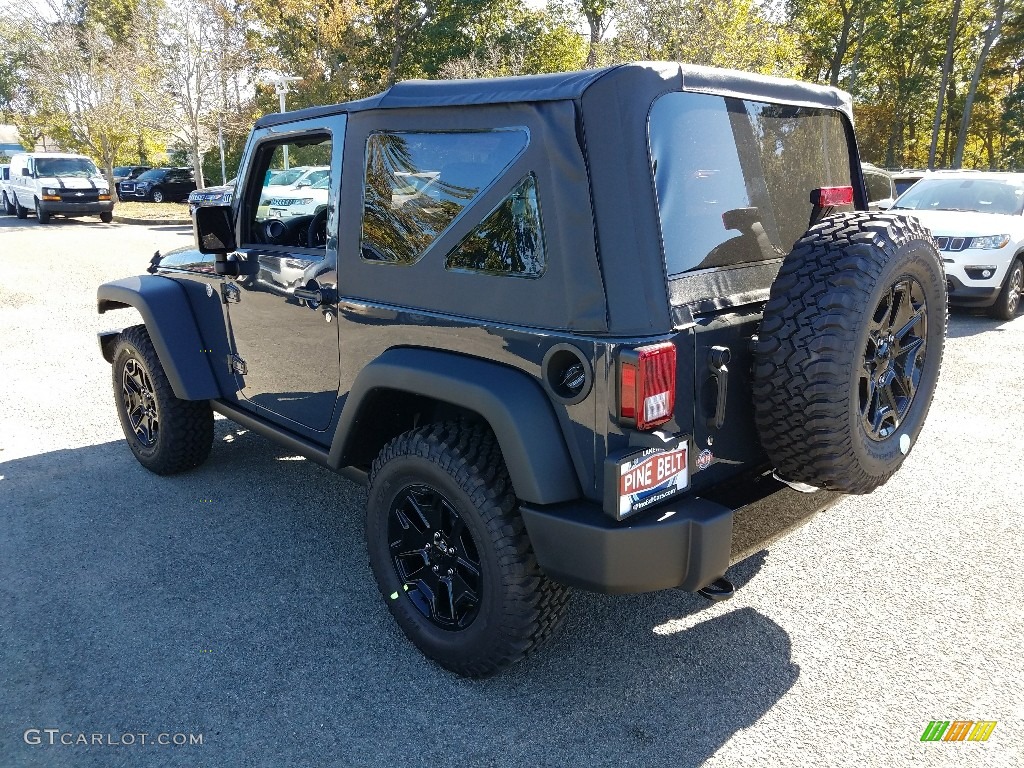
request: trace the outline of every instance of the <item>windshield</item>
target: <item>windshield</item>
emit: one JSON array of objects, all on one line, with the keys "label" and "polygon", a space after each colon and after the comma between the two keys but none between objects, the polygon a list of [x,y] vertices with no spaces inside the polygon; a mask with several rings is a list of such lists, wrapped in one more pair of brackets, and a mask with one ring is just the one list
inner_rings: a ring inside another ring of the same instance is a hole
[{"label": "windshield", "polygon": [[309,171],[301,180],[301,182],[311,185],[329,178],[329,169],[324,169],[322,170]]},{"label": "windshield", "polygon": [[283,171],[276,173],[269,179],[267,186],[284,186],[293,184],[305,173],[304,169],[290,169],[292,170]]},{"label": "windshield", "polygon": [[961,211],[1019,215],[1024,209],[1024,179],[959,178],[927,178],[920,181],[898,199],[892,209]]},{"label": "windshield", "polygon": [[99,175],[99,171],[93,162],[86,158],[37,158],[35,162],[35,172],[37,178],[56,177],[81,177],[86,178]]},{"label": "windshield", "polygon": [[140,181],[155,180],[159,180],[163,178],[163,169],[152,169],[143,173],[136,178]]}]

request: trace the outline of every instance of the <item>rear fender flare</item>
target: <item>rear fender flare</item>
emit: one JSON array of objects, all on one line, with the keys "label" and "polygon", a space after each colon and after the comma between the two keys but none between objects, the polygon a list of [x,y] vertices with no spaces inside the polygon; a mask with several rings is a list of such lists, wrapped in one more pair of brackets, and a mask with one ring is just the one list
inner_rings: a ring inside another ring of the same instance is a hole
[{"label": "rear fender flare", "polygon": [[331,451],[330,462],[335,467],[347,465],[354,452],[359,421],[373,416],[362,411],[368,397],[378,390],[405,392],[473,411],[488,423],[495,434],[517,495],[521,500],[536,504],[550,504],[579,498],[581,494],[577,477],[556,415],[540,384],[527,374],[512,367],[456,354],[416,348],[394,348],[385,352],[361,371],[347,396]]}]

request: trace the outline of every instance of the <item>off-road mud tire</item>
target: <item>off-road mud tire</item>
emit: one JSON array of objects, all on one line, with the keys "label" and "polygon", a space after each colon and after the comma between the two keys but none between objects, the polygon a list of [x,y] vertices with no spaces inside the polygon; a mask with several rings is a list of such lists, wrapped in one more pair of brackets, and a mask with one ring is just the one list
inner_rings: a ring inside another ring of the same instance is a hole
[{"label": "off-road mud tire", "polygon": [[[145,326],[139,325],[124,330],[117,340],[113,358],[113,386],[117,410],[128,445],[140,463],[155,474],[170,475],[190,470],[202,464],[210,453],[214,435],[212,410],[209,401],[186,401],[176,397],[157,355]],[[149,398],[155,408],[158,426],[154,439],[148,444],[133,429],[123,391],[125,366],[134,360],[148,378]]]},{"label": "off-road mud tire", "polygon": [[[812,227],[793,247],[773,284],[754,348],[753,393],[756,423],[763,446],[783,479],[854,494],[868,493],[887,481],[899,468],[920,433],[931,402],[941,364],[947,317],[946,283],[941,261],[929,232],[915,219],[889,214],[856,212],[832,217]],[[918,353],[891,356],[891,370],[911,360],[918,382],[898,423],[872,434],[864,414],[865,386],[874,392],[870,370],[880,370],[877,355],[882,349],[872,341],[878,316],[894,327],[883,307],[903,306],[895,296],[902,286],[914,286],[921,303],[909,305],[926,323],[903,337],[909,350],[917,336],[925,342]]]},{"label": "off-road mud tire", "polygon": [[[383,448],[373,464],[370,475],[366,523],[366,537],[371,566],[388,608],[407,637],[427,656],[458,675],[476,678],[489,676],[527,656],[548,640],[560,625],[569,592],[568,587],[549,580],[539,568],[518,509],[518,503],[496,439],[488,426],[463,422],[434,423],[399,435]],[[442,627],[416,607],[394,563],[388,539],[388,521],[396,502],[408,488],[424,486],[435,491],[454,507],[472,537],[480,560],[481,582],[479,607],[474,620],[461,630]]]}]

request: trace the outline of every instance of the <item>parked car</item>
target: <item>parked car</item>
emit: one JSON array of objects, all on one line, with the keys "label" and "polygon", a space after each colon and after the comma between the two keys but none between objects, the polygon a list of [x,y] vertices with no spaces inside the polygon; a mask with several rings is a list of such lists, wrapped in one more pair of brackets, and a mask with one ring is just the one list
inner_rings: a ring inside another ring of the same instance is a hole
[{"label": "parked car", "polygon": [[276,194],[289,189],[299,189],[310,186],[328,175],[330,170],[328,166],[317,166],[307,167],[303,166],[277,171],[271,175],[265,187],[265,192],[269,194]]},{"label": "parked car", "polygon": [[868,196],[870,210],[886,210],[891,207],[897,195],[893,179],[890,173],[884,169],[868,163],[863,163],[862,168]]},{"label": "parked car", "polygon": [[8,193],[10,176],[10,165],[5,163],[0,165],[0,212],[13,216],[15,212]]},{"label": "parked car", "polygon": [[190,168],[152,168],[139,175],[136,179],[122,181],[117,185],[118,197],[123,200],[146,200],[158,203],[169,201],[179,201],[186,200],[191,192],[197,188],[194,177],[194,171]]},{"label": "parked car", "polygon": [[197,207],[213,205],[230,205],[233,197],[235,186],[237,180],[233,178],[223,185],[206,187],[195,190],[189,194],[188,200],[190,215]]},{"label": "parked car", "polygon": [[1010,320],[1016,315],[1024,287],[1024,173],[1003,173],[960,170],[931,172],[896,200],[891,210],[910,213],[930,229],[940,250],[945,266],[950,304],[986,308],[995,318]]},{"label": "parked car", "polygon": [[[383,606],[420,651],[461,676],[486,677],[526,656],[551,637],[565,612],[569,586],[613,594],[681,588],[718,601],[733,595],[725,571],[850,493],[869,493],[893,477],[913,449],[931,403],[945,344],[946,295],[942,267],[931,236],[914,218],[868,211],[848,95],[836,89],[748,73],[669,63],[643,63],[577,72],[482,80],[406,82],[356,102],[266,116],[256,122],[240,165],[237,205],[195,209],[196,246],[154,256],[149,273],[99,286],[98,312],[136,307],[146,323],[100,334],[100,349],[113,369],[113,400],[130,450],[144,467],[161,476],[189,470],[205,462],[213,445],[215,412],[366,485],[365,542]],[[297,152],[332,159],[327,207],[311,215],[271,219],[259,210],[268,168]],[[892,495],[882,493],[878,509],[888,512]]]},{"label": "parked car", "polygon": [[150,170],[151,166],[140,165],[134,166],[115,166],[113,169],[113,178],[115,185],[122,181],[135,179],[146,171]]},{"label": "parked car", "polygon": [[103,223],[111,222],[114,205],[107,181],[91,159],[82,155],[63,153],[34,152],[15,154],[10,162],[7,211],[11,208],[17,217],[23,219],[33,210],[39,224],[47,224],[54,213],[69,217],[84,215],[98,215]]},{"label": "parked car", "polygon": [[268,217],[271,206],[279,208],[277,218],[281,218],[281,209],[289,206],[293,200],[302,199],[297,197],[300,191],[308,189],[315,183],[329,177],[330,169],[326,166],[315,166],[309,167],[303,166],[275,172],[268,177],[261,194],[258,209],[258,215]]},{"label": "parked car", "polygon": [[280,219],[304,216],[312,216],[327,206],[329,185],[331,180],[329,175],[325,175],[318,181],[309,186],[298,188],[289,194],[287,190],[269,199],[269,210],[267,216]]},{"label": "parked car", "polygon": [[929,172],[928,170],[920,169],[905,168],[898,171],[892,171],[891,174],[896,191],[896,196],[902,195],[912,186]]}]

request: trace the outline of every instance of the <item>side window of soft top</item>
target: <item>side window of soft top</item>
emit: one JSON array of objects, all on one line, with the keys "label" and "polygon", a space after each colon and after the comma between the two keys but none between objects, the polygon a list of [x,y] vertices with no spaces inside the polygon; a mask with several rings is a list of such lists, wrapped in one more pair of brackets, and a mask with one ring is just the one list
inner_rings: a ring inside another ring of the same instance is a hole
[{"label": "side window of soft top", "polygon": [[[529,134],[523,129],[447,132],[377,132],[370,135],[366,145],[361,242],[361,255],[364,260],[377,263],[405,265],[415,264],[431,246],[473,202],[526,148]],[[474,263],[480,260],[475,256],[466,258]]]}]

